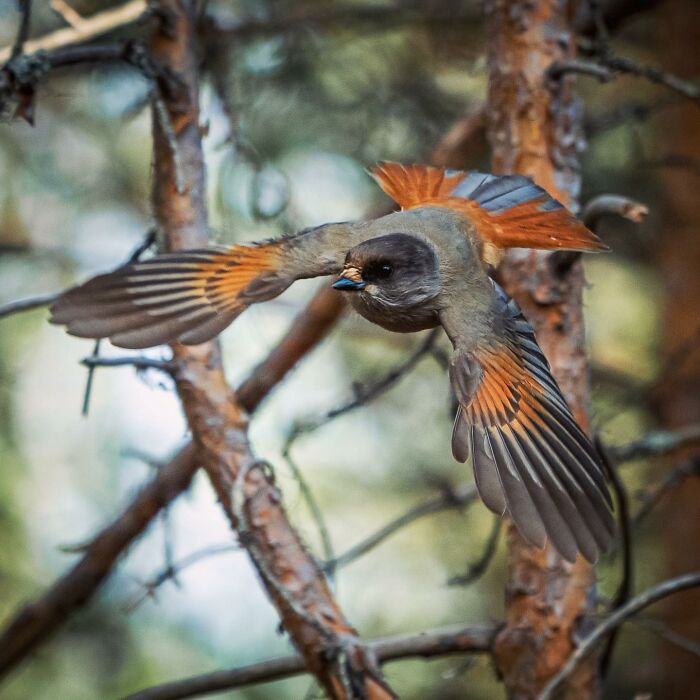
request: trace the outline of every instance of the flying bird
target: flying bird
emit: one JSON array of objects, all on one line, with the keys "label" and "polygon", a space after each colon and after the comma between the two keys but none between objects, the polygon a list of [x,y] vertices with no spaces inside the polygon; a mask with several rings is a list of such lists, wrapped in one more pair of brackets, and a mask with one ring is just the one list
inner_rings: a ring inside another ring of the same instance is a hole
[{"label": "flying bird", "polygon": [[299,279],[337,274],[333,287],[348,296],[353,307],[365,318],[393,332],[413,332],[442,325],[454,348],[448,374],[458,405],[452,436],[453,457],[464,463],[471,454],[478,491],[489,510],[510,516],[527,541],[542,548],[548,537],[561,556],[572,562],[579,551],[591,563],[609,546],[614,532],[612,504],[597,452],[571,413],[529,324],[516,303],[487,274],[509,247],[525,247],[548,250],[602,251],[608,248],[566,208],[528,178],[439,169],[427,166],[380,163],[370,173],[401,210],[370,221],[332,223],[259,244],[164,253],[94,278],[64,293],[52,307],[52,323],[65,325],[68,333],[85,338],[109,338],[115,346],[141,349],[167,343],[200,344],[216,336],[250,305],[274,298]]}]

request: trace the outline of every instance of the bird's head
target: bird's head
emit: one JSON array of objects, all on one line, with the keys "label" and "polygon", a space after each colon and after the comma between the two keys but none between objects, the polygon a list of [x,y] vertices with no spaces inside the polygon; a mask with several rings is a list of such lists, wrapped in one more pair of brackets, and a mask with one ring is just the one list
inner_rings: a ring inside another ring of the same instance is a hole
[{"label": "bird's head", "polygon": [[412,307],[433,299],[440,293],[440,280],[438,259],[433,249],[429,244],[414,236],[401,233],[393,233],[365,241],[348,251],[342,271],[333,288],[359,295],[365,300],[380,305],[397,309]]}]

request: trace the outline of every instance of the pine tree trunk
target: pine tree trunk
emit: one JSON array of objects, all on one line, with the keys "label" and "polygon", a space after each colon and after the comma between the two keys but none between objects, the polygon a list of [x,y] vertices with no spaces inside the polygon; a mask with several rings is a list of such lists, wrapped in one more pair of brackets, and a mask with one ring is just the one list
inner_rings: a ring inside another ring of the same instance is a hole
[{"label": "pine tree trunk", "polygon": [[[490,82],[487,114],[493,171],[528,175],[570,207],[576,209],[579,184],[577,149],[581,141],[580,108],[569,77],[552,81],[546,74],[551,63],[572,57],[575,45],[564,0],[493,0],[487,4]],[[549,545],[542,551],[528,546],[511,524],[509,531],[509,575],[506,591],[505,625],[496,642],[496,662],[510,698],[521,700],[534,698],[549,678],[556,673],[573,650],[573,643],[591,613],[593,568],[580,557],[573,566],[564,561]],[[507,292],[517,299],[534,328],[554,374],[578,421],[587,426],[588,382],[582,311],[583,270],[579,261],[563,270],[553,264],[557,255],[513,249],[499,268],[498,277]],[[569,682],[561,697],[583,699],[599,697],[599,681],[595,659],[581,665]]]}]

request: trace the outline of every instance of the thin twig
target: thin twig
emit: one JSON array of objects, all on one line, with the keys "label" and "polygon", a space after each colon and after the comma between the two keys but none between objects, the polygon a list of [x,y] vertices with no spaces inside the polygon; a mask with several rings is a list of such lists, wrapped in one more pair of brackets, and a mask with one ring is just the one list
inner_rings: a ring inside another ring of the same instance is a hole
[{"label": "thin twig", "polygon": [[[108,366],[99,364],[100,356],[100,351],[102,339],[97,339],[94,344],[92,355],[88,358],[85,358],[81,363],[88,368],[85,388],[84,392],[81,412],[84,417],[88,417],[90,403],[94,381],[95,369],[99,366]],[[125,264],[137,262],[144,253],[155,243],[156,237],[156,232],[154,228],[150,228],[147,232],[142,241],[131,253],[126,260]]]},{"label": "thin twig", "polygon": [[50,6],[52,10],[64,20],[67,24],[75,29],[79,29],[82,24],[86,21],[81,15],[64,0],[50,0]]},{"label": "thin twig", "polygon": [[94,344],[92,353],[89,358],[84,358],[81,363],[88,368],[83,398],[81,413],[84,417],[88,416],[93,387],[96,364],[100,357],[101,339],[97,339]]},{"label": "thin twig", "polygon": [[696,104],[700,104],[700,85],[695,83],[683,80],[672,74],[657,68],[638,64],[627,58],[611,56],[607,57],[601,56],[595,60],[573,59],[553,64],[548,71],[550,77],[555,79],[564,75],[574,73],[592,76],[603,82],[608,82],[615,78],[617,74],[622,73],[643,78],[651,82],[664,87],[680,95]]},{"label": "thin twig", "polygon": [[[286,656],[244,667],[201,675],[148,688],[128,696],[123,700],[176,700],[244,687],[249,685],[283,679],[308,672],[301,656]],[[496,626],[483,625],[468,627],[453,627],[380,639],[369,643],[368,647],[380,662],[384,663],[410,658],[434,658],[455,654],[485,654],[490,652],[497,630]]]},{"label": "thin twig", "polygon": [[461,23],[467,24],[475,22],[479,15],[469,10],[459,13],[449,9],[441,12],[432,7],[428,8],[392,5],[385,7],[352,7],[305,13],[296,13],[291,16],[273,15],[265,19],[247,18],[241,21],[228,22],[210,17],[206,18],[202,28],[203,32],[224,40],[237,42],[270,36],[338,29],[346,30],[350,28],[367,32],[380,31],[411,25],[442,28],[455,26]]},{"label": "thin twig", "polygon": [[[300,491],[307,505],[318,530],[322,546],[322,555],[325,560],[332,560],[336,557],[331,537],[322,511],[308,483],[296,462],[287,450],[284,456],[299,486]],[[333,578],[331,572],[330,577]]]},{"label": "thin twig", "polygon": [[171,563],[150,579],[142,584],[142,592],[132,598],[124,607],[125,612],[133,612],[146,598],[153,597],[157,589],[169,580],[175,580],[175,577],[185,569],[207,558],[240,550],[239,545],[229,543],[223,545],[211,546],[194,552],[175,562]]},{"label": "thin twig", "polygon": [[458,586],[465,587],[471,585],[484,575],[488,568],[496,553],[503,523],[503,518],[497,515],[493,519],[492,528],[481,555],[476,561],[469,565],[465,573],[457,576],[451,577],[447,582],[449,586]]},{"label": "thin twig", "polygon": [[636,513],[632,522],[634,528],[639,527],[642,522],[658,504],[666,494],[683,482],[686,478],[694,476],[700,476],[700,460],[696,460],[681,465],[675,468],[660,482],[644,493],[642,498],[643,502],[642,505]]},{"label": "thin twig", "polygon": [[[648,213],[648,209],[644,204],[620,195],[605,194],[593,198],[583,207],[580,217],[584,224],[592,231],[596,231],[601,219],[606,216],[619,216],[635,223],[640,223]],[[581,253],[577,251],[564,251],[553,254],[550,258],[550,263],[554,271],[561,277],[568,273],[574,263],[581,257]]]},{"label": "thin twig", "polygon": [[700,424],[693,424],[674,430],[667,430],[650,432],[627,444],[613,447],[606,447],[614,461],[621,463],[641,459],[663,456],[681,449],[700,447]]},{"label": "thin twig", "polygon": [[10,302],[0,305],[0,319],[14,314],[32,310],[37,308],[44,307],[51,304],[56,301],[63,292],[53,292]]},{"label": "thin twig", "polygon": [[699,643],[680,634],[671,628],[662,620],[640,616],[631,619],[630,623],[634,624],[641,628],[654,634],[663,639],[696,656],[700,657],[700,643]]},{"label": "thin twig", "polygon": [[[634,586],[632,531],[627,490],[617,470],[617,466],[602,441],[598,433],[595,437],[595,445],[614,491],[617,507],[620,543],[622,550],[622,574],[620,583],[610,606],[611,610],[617,610],[628,601]],[[601,673],[605,678],[609,669],[617,638],[618,628],[610,634],[600,660]]]},{"label": "thin twig", "polygon": [[595,197],[587,202],[581,213],[581,220],[589,228],[595,231],[600,220],[606,216],[618,216],[629,220],[635,223],[641,223],[649,212],[648,207],[637,201],[621,195],[605,194]]},{"label": "thin twig", "polygon": [[180,494],[188,487],[195,472],[195,452],[191,444],[185,447],[167,464],[162,467],[152,481],[148,483],[118,517],[96,535],[85,548],[84,554],[74,566],[60,577],[35,601],[26,605],[10,618],[6,626],[0,633],[0,678],[4,675],[90,599],[103,581],[108,577],[119,558],[124,555],[129,546],[146,528],[162,507]]},{"label": "thin twig", "polygon": [[[94,38],[136,21],[143,17],[147,11],[147,0],[132,0],[123,5],[100,12],[90,17],[84,18],[78,27],[70,27],[61,29],[41,37],[23,43],[23,54],[30,54],[41,50],[48,51],[64,47]],[[5,47],[0,49],[0,63],[12,57],[12,47]]]},{"label": "thin twig", "polygon": [[[26,43],[30,31],[31,15],[31,0],[19,0],[20,14],[20,19],[16,36],[15,41],[11,49],[10,58],[14,58],[22,53],[24,44]],[[5,60],[1,55],[0,61]]]},{"label": "thin twig", "polygon": [[150,369],[155,369],[172,375],[176,369],[176,365],[170,360],[165,360],[141,356],[110,357],[94,356],[95,355],[86,357],[81,360],[82,365],[89,368],[104,367],[132,367],[139,371]]},{"label": "thin twig", "polygon": [[360,407],[367,405],[395,386],[399,381],[410,373],[424,356],[429,355],[441,331],[437,327],[429,333],[415,351],[404,361],[390,370],[376,381],[364,384],[357,383],[354,385],[355,397],[351,400],[339,406],[328,411],[321,416],[299,421],[294,425],[285,443],[283,450],[284,454],[288,454],[293,443],[301,436],[315,431],[332,421]]},{"label": "thin twig", "polygon": [[614,612],[603,622],[595,628],[593,632],[582,640],[577,649],[573,652],[564,665],[548,683],[535,700],[549,700],[553,697],[555,692],[569,676],[573,673],[580,661],[590,654],[599,642],[619,626],[641,610],[664,598],[682,591],[700,586],[700,572],[693,572],[665,581],[651,588],[636,596],[623,606]]},{"label": "thin twig", "polygon": [[473,484],[465,484],[454,487],[446,488],[443,493],[415,506],[405,513],[391,521],[371,535],[350,548],[333,560],[325,563],[324,568],[327,572],[332,572],[336,569],[345,566],[368,552],[380,544],[385,540],[403,528],[421,518],[438,512],[457,509],[461,510],[477,500],[477,492]]}]

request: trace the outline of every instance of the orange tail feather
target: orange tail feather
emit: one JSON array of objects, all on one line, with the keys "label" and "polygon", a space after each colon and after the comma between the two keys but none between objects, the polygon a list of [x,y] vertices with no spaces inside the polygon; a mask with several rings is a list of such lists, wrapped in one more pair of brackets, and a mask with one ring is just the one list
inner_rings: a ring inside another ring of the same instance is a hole
[{"label": "orange tail feather", "polygon": [[525,247],[548,250],[606,251],[608,247],[576,217],[542,188],[523,176],[496,176],[482,173],[447,170],[421,165],[403,165],[383,162],[370,173],[386,193],[404,209],[431,206],[451,209],[466,216],[486,244],[484,254],[489,263],[497,259],[491,248],[502,250],[513,247]]}]

